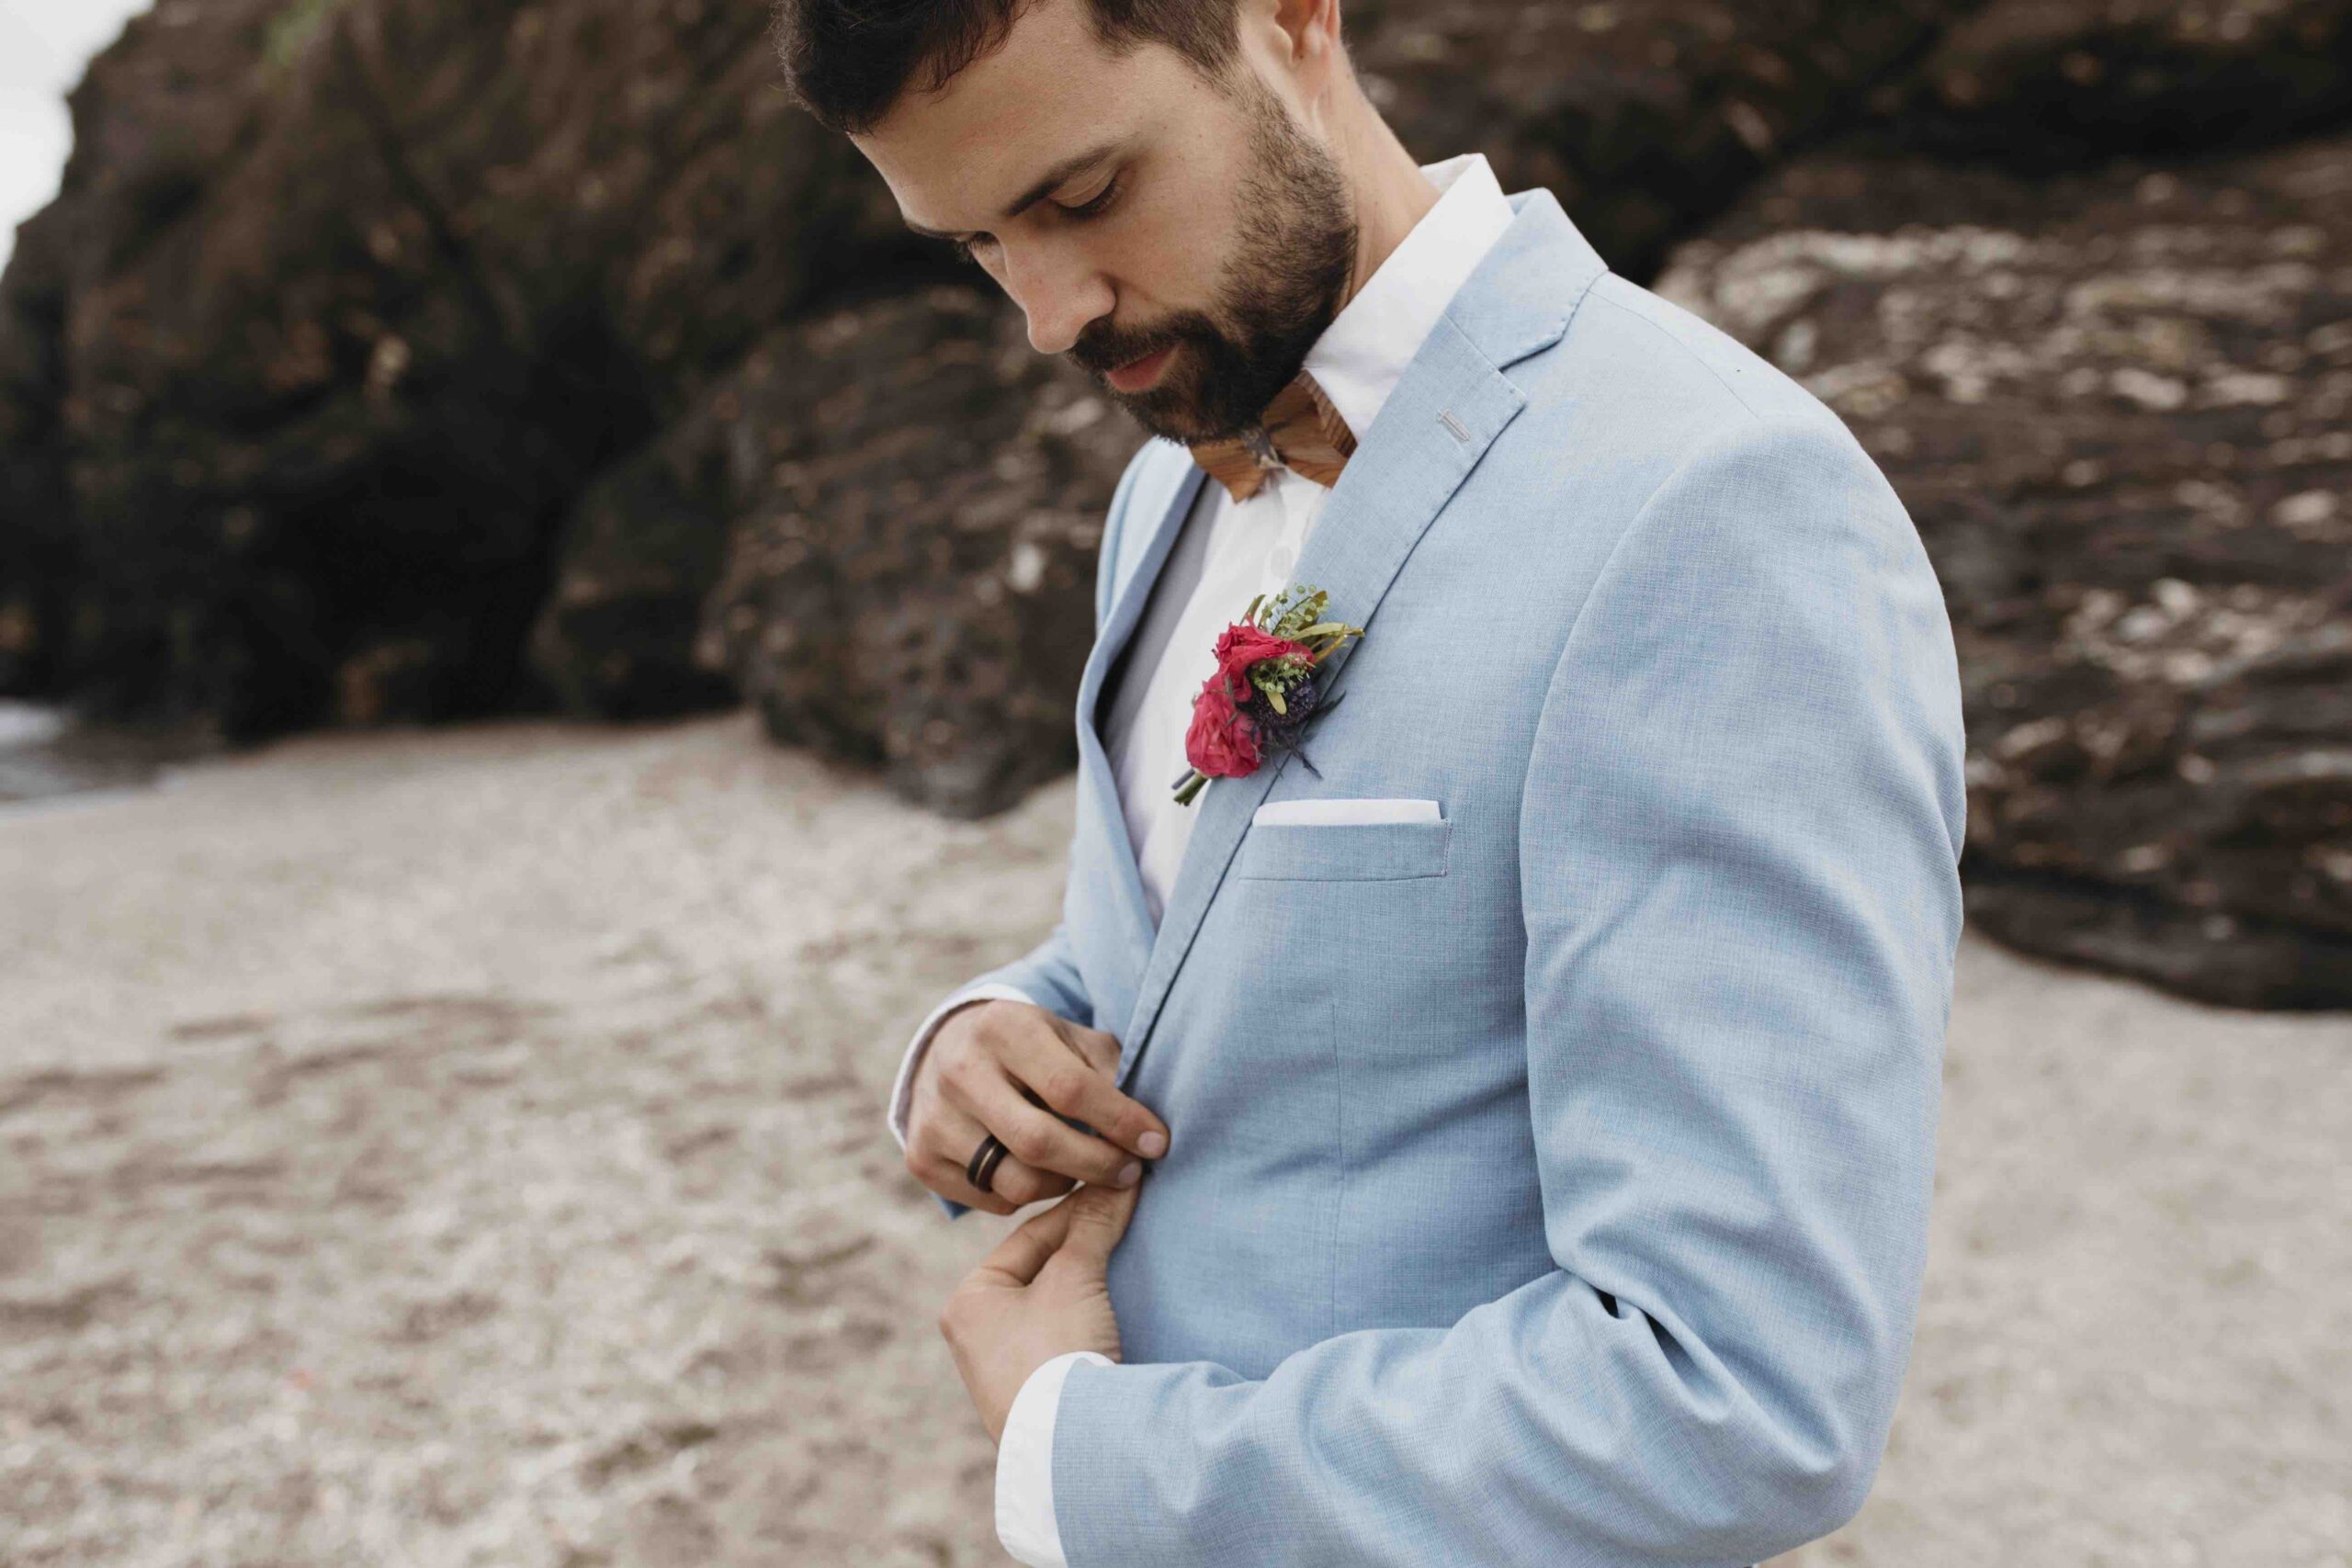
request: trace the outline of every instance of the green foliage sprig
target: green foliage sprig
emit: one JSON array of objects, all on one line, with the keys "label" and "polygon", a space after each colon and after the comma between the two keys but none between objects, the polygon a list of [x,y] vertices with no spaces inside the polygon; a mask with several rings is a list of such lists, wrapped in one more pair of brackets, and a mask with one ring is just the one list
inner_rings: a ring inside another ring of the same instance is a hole
[{"label": "green foliage sprig", "polygon": [[[1277,716],[1290,716],[1289,697],[1302,682],[1313,680],[1322,660],[1351,637],[1362,636],[1364,628],[1324,618],[1329,597],[1324,591],[1295,584],[1271,597],[1261,594],[1252,599],[1242,620],[1267,634],[1306,647],[1309,652],[1259,660],[1246,671],[1249,682]],[[1175,782],[1175,801],[1189,806],[1209,782],[1208,776],[1193,768]],[[1310,724],[1339,705],[1335,694],[1308,712],[1305,722]],[[1295,736],[1279,743],[1285,747],[1295,743]]]},{"label": "green foliage sprig", "polygon": [[[1270,599],[1264,594],[1253,599],[1245,617],[1268,634],[1307,646],[1313,650],[1316,663],[1351,637],[1361,636],[1363,628],[1322,618],[1329,603],[1329,592],[1296,583]],[[1262,661],[1252,672],[1253,682],[1265,689],[1258,671],[1289,667],[1280,678],[1284,685],[1310,667],[1295,656],[1282,660]]]}]

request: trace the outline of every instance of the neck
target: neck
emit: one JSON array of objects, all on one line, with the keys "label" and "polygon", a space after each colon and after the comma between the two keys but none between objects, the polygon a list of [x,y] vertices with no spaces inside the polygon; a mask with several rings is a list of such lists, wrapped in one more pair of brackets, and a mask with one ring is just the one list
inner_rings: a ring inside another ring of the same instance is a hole
[{"label": "neck", "polygon": [[1439,199],[1441,194],[1387,124],[1350,79],[1340,89],[1332,138],[1332,152],[1355,198],[1360,231],[1356,260],[1341,308],[1353,298]]}]

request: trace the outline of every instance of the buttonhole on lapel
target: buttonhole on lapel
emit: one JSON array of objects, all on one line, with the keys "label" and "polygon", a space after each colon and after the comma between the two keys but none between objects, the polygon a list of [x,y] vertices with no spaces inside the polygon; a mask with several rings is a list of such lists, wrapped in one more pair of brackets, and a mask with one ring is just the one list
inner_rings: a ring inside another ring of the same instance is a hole
[{"label": "buttonhole on lapel", "polygon": [[1440,414],[1441,422],[1458,442],[1466,445],[1471,441],[1470,431],[1450,411]]}]

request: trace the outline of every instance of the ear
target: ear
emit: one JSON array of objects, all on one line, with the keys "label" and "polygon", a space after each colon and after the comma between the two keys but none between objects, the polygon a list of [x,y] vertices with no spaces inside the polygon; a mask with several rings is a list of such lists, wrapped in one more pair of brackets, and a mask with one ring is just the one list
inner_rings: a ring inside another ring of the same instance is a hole
[{"label": "ear", "polygon": [[1340,45],[1340,0],[1272,0],[1273,23],[1290,40],[1289,64],[1303,75],[1318,61],[1327,62],[1338,54]]},{"label": "ear", "polygon": [[1340,0],[1244,0],[1239,23],[1247,30],[1253,31],[1275,57],[1273,64],[1294,83],[1297,102],[1312,107],[1322,105],[1345,69],[1341,42]]}]

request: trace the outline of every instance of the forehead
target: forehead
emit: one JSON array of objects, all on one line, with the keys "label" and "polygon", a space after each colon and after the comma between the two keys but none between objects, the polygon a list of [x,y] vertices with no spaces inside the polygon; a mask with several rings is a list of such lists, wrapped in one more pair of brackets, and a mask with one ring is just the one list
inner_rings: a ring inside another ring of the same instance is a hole
[{"label": "forehead", "polygon": [[1023,10],[1001,47],[974,61],[937,94],[909,91],[880,125],[854,141],[888,184],[906,220],[922,227],[953,231],[985,231],[1055,164],[1088,149],[1110,143],[1129,143],[1187,90],[1206,91],[1171,49],[1148,45],[1122,57],[1113,55],[1094,34],[1086,0],[1039,0]]}]

